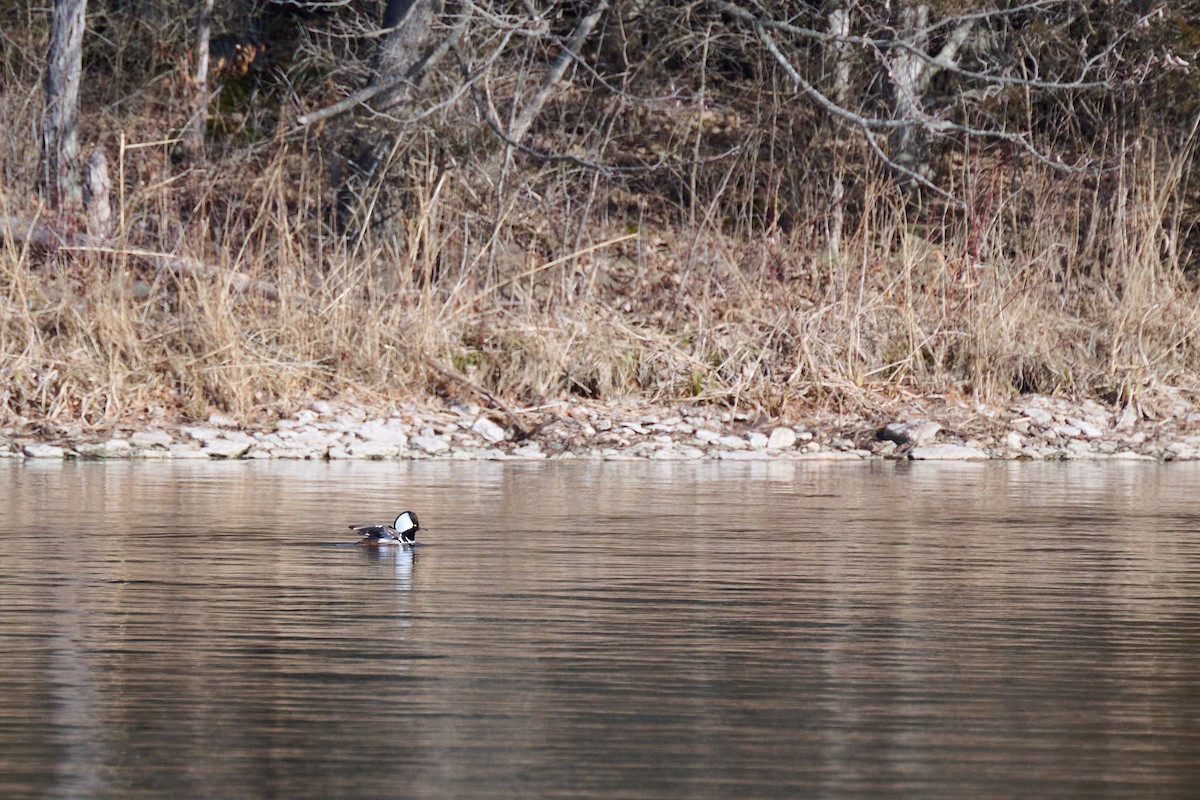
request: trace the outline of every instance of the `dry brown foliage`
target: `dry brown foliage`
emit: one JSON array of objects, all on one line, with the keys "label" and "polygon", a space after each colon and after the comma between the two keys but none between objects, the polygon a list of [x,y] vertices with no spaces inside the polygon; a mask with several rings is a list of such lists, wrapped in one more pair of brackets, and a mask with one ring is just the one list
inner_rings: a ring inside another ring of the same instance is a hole
[{"label": "dry brown foliage", "polygon": [[[534,148],[580,159],[544,161],[504,151],[449,66],[430,76],[419,121],[401,120],[380,168],[362,188],[348,225],[335,231],[335,154],[350,122],[298,130],[292,119],[345,93],[310,76],[331,53],[315,36],[274,73],[225,90],[214,103],[213,143],[203,165],[176,157],[188,92],[167,47],[153,64],[136,36],[113,63],[137,62],[136,91],[116,71],[85,105],[83,141],[105,149],[118,184],[116,233],[109,243],[44,247],[11,230],[0,244],[0,417],[72,419],[91,425],[122,418],[224,411],[248,417],[287,413],[316,397],[350,394],[369,404],[444,390],[447,370],[501,395],[534,403],[568,393],[737,404],[777,414],[813,405],[866,411],[915,396],[1002,402],[1021,392],[1061,393],[1121,402],[1200,387],[1200,296],[1186,275],[1185,216],[1193,137],[1143,126],[1141,147],[1125,148],[1112,169],[1065,174],[994,147],[965,148],[942,159],[942,176],[964,207],[918,199],[900,189],[860,140],[834,132],[772,72],[767,57],[738,79],[730,68],[706,70],[705,58],[728,57],[718,36],[706,55],[679,42],[647,54],[607,30],[590,59],[623,59],[631,93],[586,91],[564,84],[531,133]],[[0,78],[0,217],[70,231],[73,220],[49,217],[35,199],[37,144],[25,119],[38,109],[38,59],[45,32],[33,25],[9,36]],[[540,63],[528,55],[479,78],[488,103],[502,117],[532,89]],[[645,73],[664,58],[697,60],[674,95],[651,96]],[[847,225],[836,251],[826,240],[833,183],[843,183]],[[599,172],[578,162],[590,160],[658,169]],[[472,43],[478,59],[501,47],[493,37]],[[207,269],[173,269],[167,255]],[[348,86],[362,74],[341,66]]]}]

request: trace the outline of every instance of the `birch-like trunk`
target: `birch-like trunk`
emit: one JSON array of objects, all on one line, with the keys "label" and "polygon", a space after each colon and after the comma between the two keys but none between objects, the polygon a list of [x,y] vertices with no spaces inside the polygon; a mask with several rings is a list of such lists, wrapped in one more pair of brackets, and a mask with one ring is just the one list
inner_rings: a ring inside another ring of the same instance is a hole
[{"label": "birch-like trunk", "polygon": [[[850,34],[850,14],[848,9],[838,8],[831,12],[828,17],[830,36],[839,37],[833,40],[834,67],[834,80],[830,99],[839,106],[845,107],[849,92],[850,76],[850,62],[848,56],[848,43],[844,40]],[[841,138],[836,129],[833,136],[834,156],[828,237],[828,248],[833,253],[840,253],[845,219],[845,191],[844,178],[838,171],[841,163],[842,149],[839,143]],[[835,119],[835,128],[841,127]]]},{"label": "birch-like trunk", "polygon": [[78,207],[82,201],[78,157],[79,149],[77,131],[82,44],[85,25],[86,0],[55,0],[54,4],[44,86],[45,104],[42,123],[43,186],[48,201],[52,208]]},{"label": "birch-like trunk", "polygon": [[187,147],[194,154],[198,154],[203,148],[206,130],[209,93],[208,79],[214,0],[200,0],[200,6],[197,16],[197,41],[195,49],[196,63],[193,84],[194,99],[191,122],[187,132]]},{"label": "birch-like trunk", "polygon": [[[894,48],[888,63],[888,70],[893,89],[893,118],[905,125],[895,128],[889,139],[890,158],[900,167],[924,178],[930,177],[932,173],[930,162],[931,116],[925,111],[924,100],[934,77],[944,69],[956,67],[958,53],[966,43],[974,27],[973,19],[961,19],[947,37],[936,54],[929,54],[929,6],[921,3],[900,9],[897,36],[907,46]],[[900,176],[900,181],[904,186],[913,182],[912,174]]]},{"label": "birch-like trunk", "polygon": [[889,137],[890,158],[899,165],[923,177],[928,177],[928,136],[921,122],[923,98],[928,88],[931,76],[929,66],[914,50],[924,52],[927,45],[928,7],[922,3],[913,7],[905,7],[900,10],[897,37],[907,43],[912,49],[896,48],[890,60],[889,69],[893,90],[893,119],[907,124],[895,129]]}]

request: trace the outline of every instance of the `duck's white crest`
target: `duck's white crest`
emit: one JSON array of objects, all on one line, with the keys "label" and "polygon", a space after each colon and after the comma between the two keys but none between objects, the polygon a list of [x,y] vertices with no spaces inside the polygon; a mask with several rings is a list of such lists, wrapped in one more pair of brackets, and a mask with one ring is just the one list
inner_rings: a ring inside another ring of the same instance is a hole
[{"label": "duck's white crest", "polygon": [[415,515],[409,511],[405,511],[396,517],[392,527],[399,533],[407,533],[419,528]]}]

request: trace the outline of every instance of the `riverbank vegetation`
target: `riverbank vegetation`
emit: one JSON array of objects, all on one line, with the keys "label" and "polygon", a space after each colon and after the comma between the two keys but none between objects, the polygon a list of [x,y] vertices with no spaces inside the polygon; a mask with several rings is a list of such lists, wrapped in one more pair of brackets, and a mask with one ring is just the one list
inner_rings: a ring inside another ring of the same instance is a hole
[{"label": "riverbank vegetation", "polygon": [[[281,416],[316,398],[349,397],[370,405],[431,393],[533,406],[567,395],[725,404],[776,415],[815,406],[864,412],[924,398],[1004,403],[1023,393],[1060,394],[1146,410],[1190,404],[1200,386],[1196,136],[1200,8],[1190,3],[759,2],[375,3],[216,2],[203,123],[195,140],[195,20],[156,2],[90,2],[84,39],[79,120],[80,162],[103,153],[111,212],[97,219],[88,203],[50,202],[38,128],[50,8],[0,1],[0,417],[100,422],[148,416]],[[325,111],[359,91],[363,101]],[[398,46],[415,57],[387,62]]]}]

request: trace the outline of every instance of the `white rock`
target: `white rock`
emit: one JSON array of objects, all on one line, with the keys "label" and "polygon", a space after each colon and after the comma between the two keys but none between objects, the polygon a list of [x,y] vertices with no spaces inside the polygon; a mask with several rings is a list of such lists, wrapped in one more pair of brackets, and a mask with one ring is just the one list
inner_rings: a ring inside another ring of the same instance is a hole
[{"label": "white rock", "polygon": [[[353,428],[353,432],[363,439],[369,441],[393,446],[402,449],[408,446],[409,438],[406,429],[402,428],[399,422],[372,420],[363,423]],[[431,427],[428,435],[433,435]]]},{"label": "white rock", "polygon": [[1019,452],[1024,445],[1024,440],[1020,433],[1016,431],[1010,431],[1005,435],[1004,444],[1008,449]]},{"label": "white rock", "polygon": [[695,438],[707,444],[710,444],[718,441],[721,437],[721,433],[707,429],[697,429],[694,434]]},{"label": "white rock", "polygon": [[333,407],[329,402],[321,400],[311,403],[311,409],[320,416],[330,416],[333,412]]},{"label": "white rock", "polygon": [[773,450],[784,450],[792,448],[795,444],[797,440],[797,436],[793,428],[780,426],[773,429],[770,434],[766,448]]},{"label": "white rock", "polygon": [[207,453],[192,445],[184,444],[173,444],[168,446],[168,456],[173,459],[206,459],[209,457]]},{"label": "white rock", "polygon": [[976,448],[953,444],[945,443],[916,446],[909,453],[910,458],[914,460],[984,460],[988,458],[988,454]]},{"label": "white rock", "polygon": [[158,447],[167,448],[173,443],[173,437],[167,432],[160,429],[149,429],[151,430],[139,431],[131,435],[129,442],[134,446],[143,448]]},{"label": "white rock", "polygon": [[28,444],[23,447],[23,451],[26,457],[31,458],[41,458],[60,459],[65,456],[65,449],[56,445],[41,443]]},{"label": "white rock", "polygon": [[[371,441],[353,441],[345,452],[349,457],[357,459],[388,459],[397,457],[401,451],[397,445],[383,441],[369,440]],[[331,459],[333,455],[332,448],[330,454]]]},{"label": "white rock", "polygon": [[1176,460],[1188,460],[1195,459],[1197,451],[1195,447],[1185,442],[1173,442],[1167,445],[1166,450],[1172,454]]},{"label": "white rock", "polygon": [[1067,423],[1079,431],[1085,437],[1091,439],[1101,438],[1104,432],[1096,425],[1084,419],[1069,417]]},{"label": "white rock", "polygon": [[305,409],[298,412],[295,416],[296,421],[301,425],[307,425],[313,423],[319,418],[319,414],[313,410]]},{"label": "white rock", "polygon": [[612,429],[613,425],[612,421],[608,419],[599,419],[595,421],[594,426],[597,431],[607,431]]},{"label": "white rock", "polygon": [[1137,424],[1141,417],[1140,413],[1133,403],[1128,403],[1122,410],[1118,416],[1115,426],[1117,430],[1123,431],[1130,430]]},{"label": "white rock", "polygon": [[180,429],[182,435],[187,438],[201,442],[217,439],[222,436],[222,432],[216,429],[196,426],[185,426]]},{"label": "white rock", "polygon": [[472,430],[490,443],[494,444],[504,440],[507,434],[504,428],[486,416],[481,416],[470,426]]},{"label": "white rock", "polygon": [[442,453],[448,451],[450,447],[449,443],[441,437],[436,435],[419,435],[412,438],[412,442],[413,446],[424,452],[432,455]]},{"label": "white rock", "polygon": [[747,448],[748,444],[747,440],[737,436],[731,435],[725,435],[720,437],[716,440],[716,444],[723,448],[730,450],[741,450]]},{"label": "white rock", "polygon": [[747,434],[746,439],[751,449],[758,450],[762,450],[767,448],[769,444],[769,437],[761,432],[756,431],[752,431]]},{"label": "white rock", "polygon": [[100,453],[103,448],[103,443],[93,442],[84,442],[73,445],[73,450],[80,456],[84,458],[101,458]]},{"label": "white rock", "polygon": [[769,458],[768,454],[760,450],[725,450],[718,452],[717,457],[722,460],[754,461],[765,460]]},{"label": "white rock", "polygon": [[1063,423],[1054,427],[1054,431],[1060,435],[1067,438],[1073,438],[1081,435],[1081,430],[1073,425]]},{"label": "white rock", "polygon": [[208,420],[208,424],[215,427],[232,429],[238,427],[238,423],[236,419],[228,415],[217,413],[213,413]]},{"label": "white rock", "polygon": [[861,461],[861,456],[854,452],[836,451],[811,451],[796,455],[796,460],[811,461]]},{"label": "white rock", "polygon": [[1067,443],[1065,454],[1068,457],[1074,459],[1081,459],[1094,458],[1095,454],[1091,449],[1090,443],[1086,441],[1077,439]]},{"label": "white rock", "polygon": [[513,457],[527,459],[536,459],[545,458],[546,454],[542,452],[537,442],[531,442],[513,450],[511,454]]},{"label": "white rock", "polygon": [[124,439],[114,438],[100,444],[100,450],[95,454],[100,458],[126,458],[130,456],[132,449],[130,442]]},{"label": "white rock", "polygon": [[285,448],[283,449],[269,451],[270,457],[285,460],[302,460],[323,459],[326,451],[315,451],[309,448]]},{"label": "white rock", "polygon": [[313,429],[303,429],[295,432],[292,441],[298,445],[305,446],[316,449],[325,449],[338,437],[325,431]]},{"label": "white rock", "polygon": [[236,459],[244,455],[250,448],[250,442],[236,441],[225,439],[213,439],[205,442],[202,451],[206,456],[213,458]]},{"label": "white rock", "polygon": [[883,428],[878,435],[880,439],[893,441],[899,444],[908,444],[921,445],[931,443],[941,429],[938,423],[927,420],[916,420],[918,421],[898,422],[890,423]]},{"label": "white rock", "polygon": [[1018,413],[1027,418],[1040,425],[1048,425],[1053,422],[1053,414],[1045,409],[1035,406],[1027,406],[1017,410]]}]

